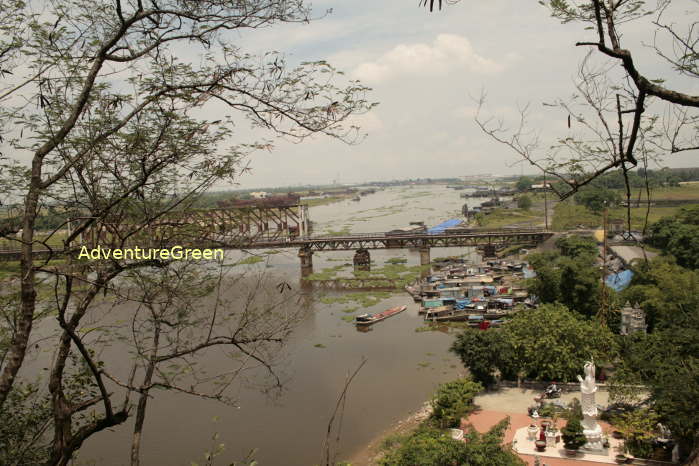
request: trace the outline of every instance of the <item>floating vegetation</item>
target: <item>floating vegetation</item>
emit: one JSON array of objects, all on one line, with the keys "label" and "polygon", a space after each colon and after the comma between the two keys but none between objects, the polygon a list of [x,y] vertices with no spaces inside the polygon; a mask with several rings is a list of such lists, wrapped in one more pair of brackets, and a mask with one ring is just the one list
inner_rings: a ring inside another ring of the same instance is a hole
[{"label": "floating vegetation", "polygon": [[337,303],[342,304],[356,303],[363,307],[370,307],[375,305],[386,299],[390,298],[392,294],[391,292],[374,291],[369,291],[365,292],[357,292],[347,293],[339,296],[331,297],[326,296],[319,299],[325,304],[333,304]]},{"label": "floating vegetation", "polygon": [[417,365],[421,368],[426,368],[430,366],[430,363],[428,362],[421,362]]},{"label": "floating vegetation", "polygon": [[355,318],[354,316],[346,315],[347,316],[342,316],[341,319],[342,320],[349,323],[354,322]]},{"label": "floating vegetation", "polygon": [[326,348],[326,346],[325,345],[321,343],[318,343],[313,346],[316,348]]},{"label": "floating vegetation", "polygon": [[403,264],[407,263],[408,259],[403,257],[398,257],[394,258],[390,258],[385,261],[385,263],[389,264],[393,264],[395,265],[399,264]]},{"label": "floating vegetation", "polygon": [[265,260],[265,258],[260,256],[250,256],[234,263],[228,264],[224,264],[224,266],[229,267],[233,267],[241,265],[249,265],[258,263],[266,261]]},{"label": "floating vegetation", "polygon": [[284,251],[280,250],[268,250],[263,253],[267,255],[272,255],[281,253]]},{"label": "floating vegetation", "polygon": [[352,308],[347,308],[342,310],[343,313],[353,313],[355,312],[360,308],[356,307],[350,307]]},{"label": "floating vegetation", "polygon": [[336,266],[333,267],[325,268],[321,271],[310,274],[303,279],[311,281],[322,280],[330,280],[336,278],[336,275],[346,267],[348,266],[344,264]]}]

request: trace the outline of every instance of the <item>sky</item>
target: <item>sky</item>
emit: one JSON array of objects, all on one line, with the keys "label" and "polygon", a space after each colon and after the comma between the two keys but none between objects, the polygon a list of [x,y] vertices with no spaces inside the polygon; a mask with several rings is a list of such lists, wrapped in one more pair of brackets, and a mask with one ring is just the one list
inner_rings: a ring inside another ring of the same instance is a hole
[{"label": "sky", "polygon": [[[327,0],[312,3],[318,15],[331,7],[333,12],[323,18],[304,25],[286,25],[239,36],[241,46],[252,51],[277,50],[285,53],[291,61],[325,59],[337,68],[372,88],[368,99],[380,103],[371,112],[356,119],[368,136],[359,145],[348,145],[327,137],[315,137],[299,145],[277,140],[274,152],[258,152],[250,158],[251,172],[240,179],[240,188],[326,183],[343,183],[425,177],[447,177],[489,173],[498,174],[536,173],[535,168],[525,163],[510,149],[494,141],[480,130],[473,120],[477,107],[475,100],[483,91],[488,95],[483,114],[500,118],[512,126],[517,120],[521,106],[530,105],[530,126],[546,144],[567,128],[567,114],[560,109],[541,105],[572,94],[574,77],[588,49],[574,46],[576,41],[590,39],[592,33],[579,24],[562,24],[537,2],[520,0],[463,1],[431,13],[414,1],[396,0]],[[624,43],[636,47],[638,64],[652,77],[674,78],[671,69],[646,47],[649,29],[646,23],[624,28]],[[697,153],[666,157],[660,165],[675,167],[699,165],[695,160]],[[698,90],[695,83],[682,83],[683,87]]]},{"label": "sky", "polygon": [[[586,31],[582,24],[562,24],[535,0],[463,0],[431,13],[414,0],[319,0],[312,3],[316,20],[306,24],[285,24],[257,30],[232,33],[232,42],[248,52],[259,53],[274,50],[284,53],[290,63],[323,59],[371,88],[367,99],[380,104],[370,112],[353,119],[368,136],[359,144],[349,145],[326,136],[315,136],[299,144],[276,139],[274,150],[256,152],[248,159],[250,171],[239,178],[238,185],[216,185],[216,189],[254,188],[433,177],[453,177],[483,174],[536,174],[536,168],[522,162],[518,155],[482,132],[473,120],[477,107],[474,99],[484,91],[488,97],[481,115],[501,118],[510,128],[517,123],[520,107],[530,106],[529,128],[538,135],[544,148],[567,132],[567,113],[559,108],[542,105],[573,94],[576,71],[589,49],[573,45],[579,40],[594,40],[594,31]],[[676,81],[675,72],[646,46],[654,39],[648,21],[623,25],[623,43],[633,51],[639,68],[650,78],[665,78],[682,90],[699,95],[697,82]],[[684,153],[662,159],[662,167],[699,166],[697,153]],[[697,16],[678,9],[666,12],[666,20],[672,22]],[[250,134],[240,128],[241,141],[249,142]],[[222,109],[207,109],[213,120]]]}]

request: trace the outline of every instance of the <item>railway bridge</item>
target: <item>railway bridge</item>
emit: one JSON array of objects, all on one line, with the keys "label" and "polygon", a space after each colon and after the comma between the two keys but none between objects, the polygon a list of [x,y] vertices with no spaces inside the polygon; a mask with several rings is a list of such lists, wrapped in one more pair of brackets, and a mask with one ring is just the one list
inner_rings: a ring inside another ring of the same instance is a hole
[{"label": "railway bridge", "polygon": [[[369,265],[370,259],[369,249],[417,249],[420,253],[422,265],[430,263],[430,248],[449,247],[483,247],[486,256],[492,256],[497,248],[515,245],[536,245],[551,237],[554,233],[539,229],[503,229],[491,230],[473,229],[432,234],[423,232],[415,233],[395,234],[378,232],[335,236],[301,236],[244,238],[238,235],[231,236],[220,233],[203,236],[184,238],[180,237],[175,241],[164,241],[160,239],[137,243],[141,247],[156,247],[163,248],[177,246],[196,248],[251,249],[274,249],[297,248],[302,269],[312,269],[312,258],[314,253],[325,251],[356,250],[354,261],[357,266]],[[68,249],[35,249],[35,254],[39,257],[50,255],[62,255],[78,251],[83,245],[89,248],[95,247],[99,242],[88,241],[83,244],[77,244]],[[0,259],[16,261],[19,257],[19,251],[11,250],[0,251]],[[116,247],[112,241],[101,244],[101,248],[112,247]],[[121,248],[129,247],[129,243],[119,243]]]}]

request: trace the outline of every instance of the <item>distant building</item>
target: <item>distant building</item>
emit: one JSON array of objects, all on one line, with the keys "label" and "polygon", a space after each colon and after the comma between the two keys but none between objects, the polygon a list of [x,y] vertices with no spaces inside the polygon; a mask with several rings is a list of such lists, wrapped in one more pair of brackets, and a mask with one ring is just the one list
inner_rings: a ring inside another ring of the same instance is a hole
[{"label": "distant building", "polygon": [[269,197],[269,193],[262,191],[260,192],[251,192],[250,195],[252,198],[257,199],[263,199]]},{"label": "distant building", "polygon": [[541,184],[533,184],[530,189],[530,191],[537,192],[542,192],[547,190],[551,190],[551,184],[549,183],[545,183]]},{"label": "distant building", "polygon": [[626,335],[638,332],[646,333],[647,327],[645,320],[645,314],[637,302],[632,308],[628,300],[621,312],[621,321],[620,332],[622,335]]}]

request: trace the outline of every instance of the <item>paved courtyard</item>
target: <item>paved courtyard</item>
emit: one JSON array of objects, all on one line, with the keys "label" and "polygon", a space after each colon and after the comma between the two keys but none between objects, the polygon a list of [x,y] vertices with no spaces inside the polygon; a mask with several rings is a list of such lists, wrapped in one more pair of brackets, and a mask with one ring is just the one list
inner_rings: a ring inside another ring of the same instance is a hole
[{"label": "paved courtyard", "polygon": [[[480,407],[466,419],[462,421],[462,429],[470,424],[479,432],[485,432],[506,417],[510,416],[510,426],[505,434],[504,443],[513,443],[513,449],[530,465],[534,465],[535,455],[540,456],[540,465],[555,466],[576,466],[593,465],[603,463],[615,463],[614,457],[618,452],[618,441],[610,437],[610,449],[603,454],[581,453],[574,458],[569,458],[566,454],[561,441],[554,447],[549,447],[543,452],[539,453],[534,451],[534,442],[527,439],[527,427],[533,423],[538,424],[538,420],[533,419],[527,415],[527,408],[534,404],[534,398],[540,394],[540,390],[513,388],[507,388],[478,396],[474,402]],[[606,406],[608,399],[608,393],[599,391],[596,397],[596,403],[601,406]],[[579,393],[563,393],[560,400],[567,404],[574,398],[579,398]],[[609,430],[608,424],[599,422],[605,432]],[[557,427],[561,428],[565,424],[565,420],[559,420]]]}]

